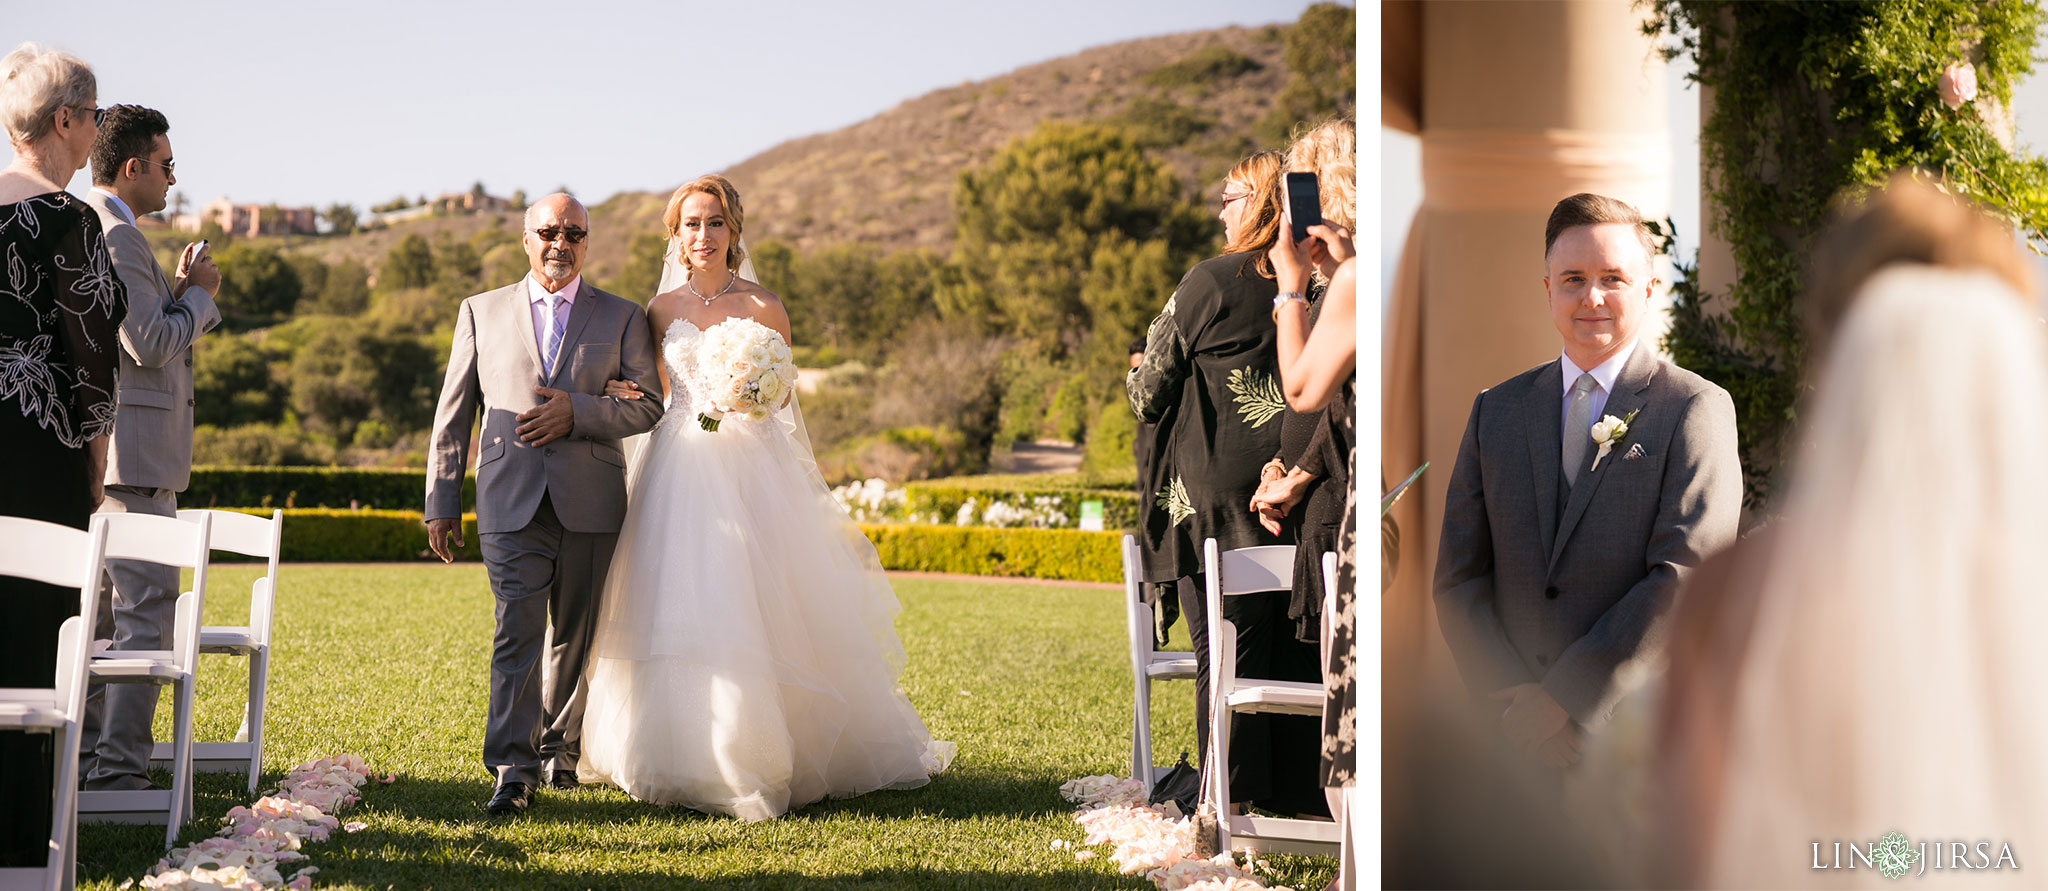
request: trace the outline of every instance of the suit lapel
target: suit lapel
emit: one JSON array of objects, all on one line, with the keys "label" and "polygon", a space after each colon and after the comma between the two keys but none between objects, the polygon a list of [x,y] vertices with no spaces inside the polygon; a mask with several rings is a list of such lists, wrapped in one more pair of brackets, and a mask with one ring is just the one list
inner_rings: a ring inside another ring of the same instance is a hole
[{"label": "suit lapel", "polygon": [[1522,425],[1525,429],[1531,463],[1531,475],[1544,553],[1550,553],[1556,537],[1558,524],[1557,491],[1560,485],[1561,449],[1562,375],[1560,363],[1554,361],[1536,377],[1533,391],[1524,402],[1526,414]]},{"label": "suit lapel", "polygon": [[508,307],[515,313],[514,323],[521,336],[521,340],[532,364],[535,379],[543,379],[546,367],[539,350],[530,302],[527,280],[523,278],[511,287],[507,296]]},{"label": "suit lapel", "polygon": [[563,342],[557,357],[553,375],[550,379],[549,386],[554,386],[554,380],[560,378],[571,348],[579,342],[580,336],[591,315],[596,312],[594,293],[595,289],[586,281],[579,281],[579,286],[564,328]]},{"label": "suit lapel", "polygon": [[[1553,573],[1565,546],[1611,467],[1623,458],[1613,453],[1593,467],[1599,451],[1596,447],[1588,449],[1586,461],[1580,468],[1577,482],[1573,487],[1550,554],[1549,566]],[[1649,387],[1657,369],[1657,360],[1650,346],[1639,343],[1615,383],[1615,391],[1609,397],[1601,412],[1603,416],[1625,417],[1631,412],[1640,409],[1645,403],[1644,393]],[[1616,445],[1616,449],[1624,449],[1635,438],[1632,434]]]}]

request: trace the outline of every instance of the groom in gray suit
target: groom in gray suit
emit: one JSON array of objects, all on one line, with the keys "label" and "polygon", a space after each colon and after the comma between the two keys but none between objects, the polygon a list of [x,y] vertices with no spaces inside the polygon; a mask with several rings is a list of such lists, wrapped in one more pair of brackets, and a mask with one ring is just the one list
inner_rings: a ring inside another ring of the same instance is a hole
[{"label": "groom in gray suit", "polygon": [[[135,226],[138,217],[164,209],[168,188],[176,182],[168,121],[159,111],[134,105],[109,107],[92,150],[93,185],[84,200],[97,211],[116,272],[127,292],[129,310],[120,330],[117,414],[108,457],[102,513],[132,512],[175,517],[178,495],[189,483],[194,421],[193,344],[222,320],[212,296],[220,287],[220,273],[205,250],[192,244],[182,253],[175,280],[166,277],[144,235]],[[88,790],[150,789],[146,770],[153,746],[152,722],[160,691],[155,685],[115,684],[92,686],[82,730],[80,776]],[[118,650],[169,650],[180,572],[174,567],[129,560],[108,560],[94,638],[111,639]]]},{"label": "groom in gray suit", "polygon": [[[495,816],[524,813],[546,765],[555,788],[574,788],[584,701],[579,683],[599,612],[599,600],[626,507],[622,438],[651,429],[663,410],[657,399],[621,401],[601,395],[609,379],[635,380],[643,391],[659,392],[654,344],[641,307],[580,280],[589,229],[588,212],[575,198],[559,193],[542,198],[526,212],[523,239],[532,273],[517,283],[468,298],[461,306],[430,444],[425,516],[430,548],[446,562],[460,540],[461,492],[473,427],[481,410],[476,489],[478,534],[496,602],[484,760],[496,783],[487,810]],[[542,655],[548,663],[543,690]]]},{"label": "groom in gray suit", "polygon": [[1638,212],[1623,201],[1581,193],[1558,203],[1546,224],[1544,283],[1553,320],[1563,340],[1562,355],[1481,393],[1476,397],[1448,489],[1433,593],[1442,631],[1467,686],[1502,706],[1500,725],[1509,740],[1556,769],[1578,761],[1582,732],[1602,725],[1615,704],[1614,673],[1623,662],[1660,652],[1665,638],[1664,619],[1684,578],[1709,555],[1734,542],[1743,491],[1732,402],[1725,390],[1659,357],[1636,334],[1651,309],[1653,241]]}]

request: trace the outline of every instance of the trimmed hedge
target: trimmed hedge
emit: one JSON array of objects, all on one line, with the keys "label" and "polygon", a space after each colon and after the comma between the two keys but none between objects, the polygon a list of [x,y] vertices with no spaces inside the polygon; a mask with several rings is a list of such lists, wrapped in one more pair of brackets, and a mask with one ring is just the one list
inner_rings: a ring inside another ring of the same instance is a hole
[{"label": "trimmed hedge", "polygon": [[[240,467],[206,466],[193,468],[190,484],[178,499],[180,508],[217,508],[248,506],[298,508],[350,508],[352,503],[367,508],[416,509],[425,503],[425,470],[334,467]],[[471,474],[465,479],[462,503],[465,509],[474,509],[475,477]]]},{"label": "trimmed hedge", "polygon": [[[302,508],[285,510],[281,560],[292,562],[385,562],[436,559],[428,550],[422,512],[398,510],[361,510]],[[463,515],[463,547],[454,551],[458,560],[481,560],[475,514]],[[273,508],[217,508],[268,517]],[[217,551],[214,560],[224,562],[249,559]]]},{"label": "trimmed hedge", "polygon": [[[993,501],[1002,501],[1019,508],[1030,508],[1038,498],[1057,499],[1061,511],[1078,524],[1081,502],[1091,500],[1102,501],[1104,506],[1104,528],[1111,530],[1136,528],[1142,516],[1141,507],[1133,487],[1121,488],[1045,485],[1052,477],[1009,476],[965,477],[910,482],[904,485],[906,512],[911,515],[936,514],[941,522],[949,522],[970,498],[983,507]],[[1078,473],[1066,477],[1084,477]]]},{"label": "trimmed hedge", "polygon": [[[1120,581],[1119,533],[895,524],[861,524],[862,531],[875,543],[885,569],[1106,582]],[[282,559],[293,562],[385,562],[430,560],[421,511],[336,509],[286,509]],[[459,560],[481,560],[474,514],[463,516],[465,546],[455,552]],[[225,508],[267,517],[270,508]]]},{"label": "trimmed hedge", "polygon": [[862,525],[862,530],[877,547],[884,569],[960,573],[973,575],[1111,582],[1121,581],[1119,545],[1120,533],[1040,529],[1003,529],[983,527],[955,527],[915,524]]}]

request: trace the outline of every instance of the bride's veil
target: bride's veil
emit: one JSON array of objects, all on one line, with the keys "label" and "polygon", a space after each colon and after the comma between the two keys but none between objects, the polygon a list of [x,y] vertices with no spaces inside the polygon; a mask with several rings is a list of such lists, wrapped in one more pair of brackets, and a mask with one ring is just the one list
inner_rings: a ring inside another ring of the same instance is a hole
[{"label": "bride's veil", "polygon": [[[787,406],[777,414],[797,448],[799,458],[805,471],[822,487],[825,483],[819,470],[798,403],[798,396],[792,392]],[[669,240],[663,256],[662,271],[656,294],[663,294],[683,287],[688,275],[687,268],[681,258],[681,240],[673,235]],[[751,255],[743,237],[739,243],[743,259],[737,273],[740,278],[759,283]]]},{"label": "bride's veil", "polygon": [[[1964,841],[1978,866],[1977,841],[1989,841],[1993,860],[2008,840],[2016,857],[2041,850],[2048,798],[2048,710],[2032,687],[2048,674],[2048,649],[2039,640],[2048,619],[2038,557],[2048,539],[2048,483],[2048,338],[2034,308],[1991,274],[1913,266],[1887,270],[1871,279],[1838,333],[1806,416],[1777,533],[1783,537],[1763,580],[1750,648],[1736,675],[1725,788],[1706,867],[1713,887],[1783,887],[1869,883],[1870,872],[1814,871],[1808,844],[1819,841],[1822,864],[1833,864],[1836,841],[1863,848],[1896,830],[1912,843]],[[2016,870],[1966,870],[1951,862],[1943,872],[1926,863],[1925,879],[1969,884],[2025,881]]]}]

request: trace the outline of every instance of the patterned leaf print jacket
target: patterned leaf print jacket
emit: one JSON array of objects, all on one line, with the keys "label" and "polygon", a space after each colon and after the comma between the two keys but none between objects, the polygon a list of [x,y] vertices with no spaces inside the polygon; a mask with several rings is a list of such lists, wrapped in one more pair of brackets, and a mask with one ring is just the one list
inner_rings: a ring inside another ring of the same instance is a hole
[{"label": "patterned leaf print jacket", "polygon": [[1258,485],[1258,469],[1277,452],[1285,402],[1277,377],[1274,325],[1270,318],[1276,283],[1257,274],[1249,252],[1228,254],[1202,262],[1189,271],[1149,329],[1144,360],[1127,375],[1127,395],[1140,419],[1156,424],[1149,478],[1139,480],[1150,495],[1139,534],[1146,553],[1146,581],[1166,581],[1199,573],[1202,541],[1213,536],[1222,550],[1281,542],[1262,528],[1247,506]]}]

